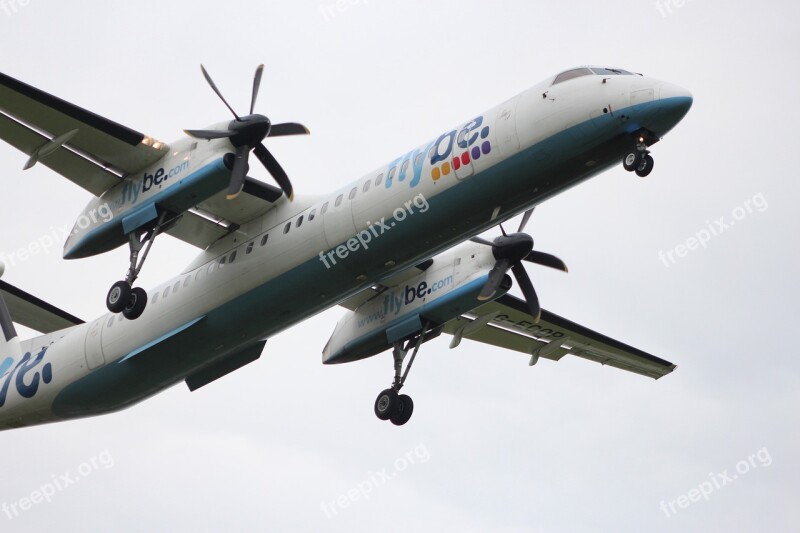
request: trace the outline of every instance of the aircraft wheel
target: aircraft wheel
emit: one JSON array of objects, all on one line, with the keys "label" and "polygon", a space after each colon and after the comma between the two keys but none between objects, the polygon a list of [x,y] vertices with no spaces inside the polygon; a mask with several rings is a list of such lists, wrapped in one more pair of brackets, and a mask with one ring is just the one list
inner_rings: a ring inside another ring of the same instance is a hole
[{"label": "aircraft wheel", "polygon": [[106,304],[109,311],[113,313],[118,313],[124,310],[126,307],[130,298],[132,291],[130,284],[126,281],[118,281],[112,285],[107,295]]},{"label": "aircraft wheel", "polygon": [[409,421],[413,412],[414,405],[412,399],[408,396],[403,394],[398,396],[398,410],[390,419],[393,424],[399,426],[403,425]]},{"label": "aircraft wheel", "polygon": [[651,173],[654,166],[654,161],[651,155],[646,155],[638,167],[635,172],[638,176],[643,178],[647,176]]},{"label": "aircraft wheel", "polygon": [[642,162],[641,152],[637,151],[633,151],[628,153],[627,153],[623,159],[623,166],[625,170],[630,172],[634,171],[638,169]]},{"label": "aircraft wheel", "polygon": [[399,409],[398,405],[401,403],[397,392],[393,389],[386,389],[379,394],[375,401],[374,410],[376,416],[382,420],[389,420]]},{"label": "aircraft wheel", "polygon": [[122,312],[125,317],[130,320],[135,320],[142,314],[146,306],[148,298],[145,290],[139,287],[132,288],[127,305]]}]

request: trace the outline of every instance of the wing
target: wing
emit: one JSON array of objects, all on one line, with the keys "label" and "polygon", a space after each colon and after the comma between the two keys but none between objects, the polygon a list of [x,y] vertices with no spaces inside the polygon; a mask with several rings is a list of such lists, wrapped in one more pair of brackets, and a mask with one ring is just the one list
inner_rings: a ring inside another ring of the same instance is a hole
[{"label": "wing", "polygon": [[0,73],[0,137],[30,157],[28,166],[38,161],[95,195],[99,196],[122,179],[125,175],[137,172],[161,159],[168,152],[169,147],[138,132]]},{"label": "wing", "polygon": [[179,216],[176,221],[166,232],[174,237],[204,250],[213,243],[270,210],[283,195],[282,190],[278,188],[251,178],[247,177],[241,194],[235,200],[226,200],[227,190],[224,190]]},{"label": "wing", "polygon": [[0,281],[0,294],[7,305],[12,321],[45,334],[67,328],[76,325],[83,324],[82,320],[5,282]]},{"label": "wing", "polygon": [[541,357],[557,361],[565,355],[571,355],[657,379],[673,371],[676,365],[601,334],[547,311],[543,310],[540,322],[536,325],[524,301],[510,295],[505,295],[495,301],[479,306],[470,313],[473,317],[462,316],[445,324],[443,331],[455,336],[451,347],[455,347],[462,337],[531,355],[531,365]]}]

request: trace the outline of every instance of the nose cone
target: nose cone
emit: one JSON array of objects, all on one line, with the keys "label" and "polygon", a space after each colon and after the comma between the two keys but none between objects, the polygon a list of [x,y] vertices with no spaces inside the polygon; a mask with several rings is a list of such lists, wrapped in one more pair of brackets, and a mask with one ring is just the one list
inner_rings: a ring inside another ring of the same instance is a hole
[{"label": "nose cone", "polygon": [[686,89],[674,84],[668,83],[663,83],[659,88],[659,100],[662,108],[676,124],[687,114],[693,103],[693,98],[691,93]]}]

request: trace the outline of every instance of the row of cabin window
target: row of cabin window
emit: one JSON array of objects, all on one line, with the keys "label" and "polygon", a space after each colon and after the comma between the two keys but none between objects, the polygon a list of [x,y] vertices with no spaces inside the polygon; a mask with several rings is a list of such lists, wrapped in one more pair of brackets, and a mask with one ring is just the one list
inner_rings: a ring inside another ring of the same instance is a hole
[{"label": "row of cabin window", "polygon": [[[399,168],[395,166],[390,169],[386,183],[390,185]],[[421,152],[415,157],[414,165],[418,168],[422,165],[422,161],[425,154]],[[380,173],[374,180],[374,186],[377,188],[383,183],[384,173]],[[370,189],[372,185],[372,180],[366,180],[362,187],[362,193],[367,193]],[[407,158],[400,167],[401,173],[406,173],[411,160]],[[344,194],[340,194],[336,199],[334,203],[334,207],[339,207],[342,203],[344,198]],[[353,187],[348,196],[350,201],[356,198],[358,187]],[[329,202],[325,202],[320,209],[320,215],[324,215],[327,211],[329,206]],[[308,216],[308,221],[313,221],[316,216],[316,208],[311,210]],[[291,230],[292,222],[286,222],[283,232],[285,235]],[[295,227],[299,228],[305,219],[303,214],[295,222]],[[467,133],[467,130],[462,130],[459,135],[458,140],[460,144]],[[436,146],[432,146],[427,157],[431,158],[436,150]]]},{"label": "row of cabin window", "polygon": [[[362,187],[362,192],[365,193],[369,191],[372,184],[372,180],[367,180]],[[384,174],[382,173],[375,178],[374,183],[376,188],[383,182]],[[358,187],[353,187],[348,196],[349,200],[355,199],[358,191]],[[339,207],[342,203],[344,198],[344,194],[340,194],[336,199],[334,203],[334,207]],[[320,209],[320,216],[324,215],[328,210],[330,202],[325,202]],[[309,212],[308,217],[309,222],[315,219],[317,212],[316,207]],[[298,228],[303,224],[305,215],[301,215],[295,222],[295,227]],[[390,183],[396,173],[397,168],[393,167],[390,171],[387,181]],[[287,234],[293,225],[291,221],[284,226],[283,234]],[[410,160],[406,160],[403,165],[402,170],[406,170]],[[421,160],[423,154],[419,154],[417,159]],[[269,237],[265,234],[264,241]]]}]

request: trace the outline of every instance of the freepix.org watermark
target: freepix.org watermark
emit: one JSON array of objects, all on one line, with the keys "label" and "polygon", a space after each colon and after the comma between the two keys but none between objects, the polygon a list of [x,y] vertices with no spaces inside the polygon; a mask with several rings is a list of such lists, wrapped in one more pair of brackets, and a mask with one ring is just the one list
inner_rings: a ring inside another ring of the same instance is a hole
[{"label": "freepix.org watermark", "polygon": [[319,253],[319,258],[328,270],[337,263],[337,258],[344,261],[350,253],[356,252],[360,249],[368,250],[370,242],[380,237],[395,227],[397,223],[402,222],[417,212],[426,213],[430,207],[424,195],[420,193],[411,200],[406,201],[404,205],[394,210],[392,219],[388,223],[383,216],[379,222],[367,222],[368,228],[359,232],[356,236],[351,238],[344,244],[338,246],[327,253],[323,251]]},{"label": "freepix.org watermark", "polygon": [[19,9],[26,7],[30,4],[30,0],[0,0],[0,11],[4,12],[8,16],[12,16],[17,13]]},{"label": "freepix.org watermark", "polygon": [[101,220],[105,223],[110,221],[114,216],[112,210],[107,204],[104,204],[82,215],[75,222],[74,229],[70,233],[69,223],[57,228],[51,227],[50,232],[29,243],[27,246],[20,248],[8,255],[0,253],[0,261],[11,267],[23,262],[34,256],[41,254],[47,254],[56,246],[60,245],[71,233],[74,234]]},{"label": "freepix.org watermark", "polygon": [[346,508],[360,500],[367,500],[375,489],[386,484],[411,466],[417,464],[423,464],[429,461],[431,456],[424,444],[419,444],[412,450],[407,451],[403,456],[397,458],[393,463],[393,470],[384,468],[376,472],[368,472],[366,478],[330,502],[321,502],[321,509],[329,519],[337,515],[340,510]]},{"label": "freepix.org watermark", "polygon": [[43,503],[50,503],[58,493],[62,492],[101,469],[108,469],[114,466],[114,459],[109,451],[105,450],[77,466],[77,474],[69,471],[59,475],[51,475],[51,480],[43,484],[37,489],[16,501],[10,502],[3,502],[1,508],[4,515],[10,520],[17,518],[23,512],[30,510]]},{"label": "freepix.org watermark", "polygon": [[673,7],[677,9],[681,8],[689,2],[689,0],[656,0],[655,7],[664,18],[673,13]]},{"label": "freepix.org watermark", "polygon": [[675,264],[677,260],[685,257],[691,252],[701,248],[707,248],[711,240],[730,230],[739,222],[756,212],[763,212],[768,208],[768,204],[763,194],[759,193],[751,198],[744,201],[742,205],[735,207],[732,211],[730,217],[722,216],[712,221],[706,221],[706,226],[685,241],[666,251],[662,250],[658,251],[658,259],[668,268]]},{"label": "freepix.org watermark", "polygon": [[728,468],[719,473],[709,473],[709,480],[700,483],[685,494],[680,495],[669,501],[661,501],[659,507],[665,514],[669,518],[678,513],[680,509],[685,509],[693,503],[703,500],[708,501],[714,492],[728,485],[758,467],[768,467],[773,463],[769,450],[765,447],[735,463],[735,473],[729,473]]},{"label": "freepix.org watermark", "polygon": [[338,16],[358,5],[368,5],[370,0],[336,0],[332,2],[324,4],[320,4],[319,11],[327,23],[333,20]]}]

